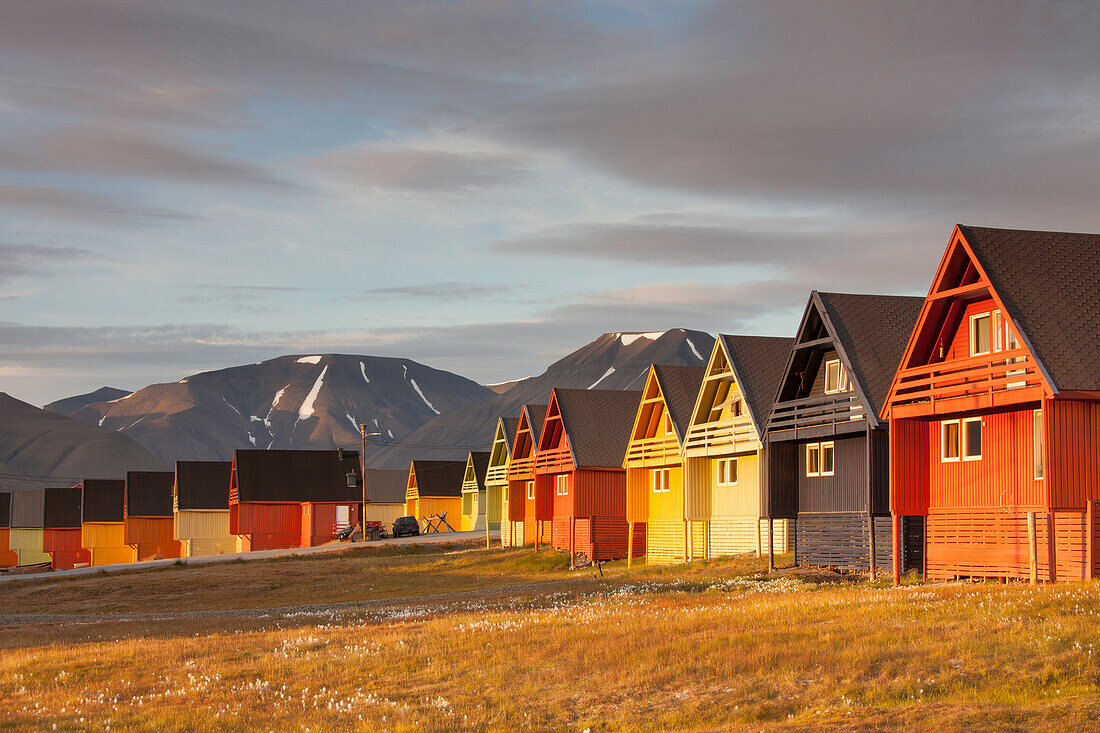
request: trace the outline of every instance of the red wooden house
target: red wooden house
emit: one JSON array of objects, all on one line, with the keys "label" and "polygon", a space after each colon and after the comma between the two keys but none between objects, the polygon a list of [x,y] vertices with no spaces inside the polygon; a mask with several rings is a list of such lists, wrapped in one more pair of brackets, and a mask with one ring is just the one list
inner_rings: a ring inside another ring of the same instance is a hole
[{"label": "red wooden house", "polygon": [[181,557],[181,543],[175,539],[173,506],[174,502],[175,471],[140,471],[127,473],[126,480],[125,525],[125,543],[136,550],[138,561],[145,560]]},{"label": "red wooden house", "polygon": [[890,503],[895,529],[904,516],[926,516],[925,574],[929,577],[1005,577],[1053,580],[1093,578],[1100,566],[1094,547],[1098,527],[1094,505],[1100,494],[1100,235],[1006,230],[959,226],[954,229],[881,412],[891,423]]},{"label": "red wooden house", "polygon": [[535,456],[547,407],[543,405],[529,405],[523,405],[516,432],[507,474],[508,488],[506,492],[503,513],[507,520],[507,527],[502,528],[502,538],[507,531],[509,546],[546,543],[549,539],[548,533],[544,533],[544,525],[552,518],[552,507],[544,501],[541,507],[537,504],[535,489]]},{"label": "red wooden house", "polygon": [[[629,534],[626,516],[626,473],[623,463],[642,392],[633,391],[566,389],[555,388],[551,395],[536,452],[534,489],[537,507],[551,506],[552,545],[571,554],[582,553],[593,561],[628,557]],[[645,554],[645,525],[639,523],[634,525],[633,551],[637,557]]]},{"label": "red wooden house", "polygon": [[10,548],[11,504],[11,492],[0,492],[0,567],[9,567],[18,565],[18,554]]},{"label": "red wooden house", "polygon": [[81,545],[81,535],[82,511],[81,506],[82,488],[77,486],[69,488],[49,488],[44,491],[43,550],[51,556],[51,564],[54,569],[70,569],[79,565],[86,565],[90,563],[90,552]]}]

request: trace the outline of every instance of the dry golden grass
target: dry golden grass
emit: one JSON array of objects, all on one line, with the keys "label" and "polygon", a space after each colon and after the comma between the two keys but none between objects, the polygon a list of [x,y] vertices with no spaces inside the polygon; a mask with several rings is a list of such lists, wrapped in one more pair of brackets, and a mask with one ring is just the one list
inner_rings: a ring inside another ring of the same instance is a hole
[{"label": "dry golden grass", "polygon": [[[1098,718],[1100,585],[917,584],[897,589],[862,582],[812,583],[788,577],[766,578],[755,558],[626,571],[621,562],[605,568],[605,578],[563,570],[560,555],[519,550],[456,552],[452,549],[400,555],[366,552],[333,558],[156,571],[143,576],[86,578],[72,584],[46,580],[0,589],[0,613],[30,612],[57,616],[24,620],[8,617],[0,634],[0,720],[10,729],[215,730],[546,730],[744,729],[749,730],[875,730],[890,726],[919,730],[1092,730]],[[321,604],[320,597],[339,604],[240,616],[240,608]],[[197,584],[203,589],[178,601],[157,596]],[[173,607],[199,611],[200,596],[210,616],[171,616]],[[120,580],[134,599],[115,599]],[[132,609],[156,611],[149,619],[134,619]],[[292,587],[292,577],[310,584],[308,593]],[[273,574],[282,579],[265,591],[259,586]],[[83,602],[61,597],[70,591],[88,595]],[[141,590],[146,580],[159,584],[159,591]]]}]

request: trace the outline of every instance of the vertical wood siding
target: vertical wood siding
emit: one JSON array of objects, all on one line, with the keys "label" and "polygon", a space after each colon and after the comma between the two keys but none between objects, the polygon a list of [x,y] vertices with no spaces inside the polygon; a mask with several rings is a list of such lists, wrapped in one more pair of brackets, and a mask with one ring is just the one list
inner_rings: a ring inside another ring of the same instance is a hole
[{"label": "vertical wood siding", "polygon": [[364,515],[364,521],[381,521],[388,532],[392,530],[392,525],[398,517],[404,516],[405,504],[369,503],[365,506]]},{"label": "vertical wood siding", "polygon": [[738,484],[734,486],[718,486],[718,459],[709,459],[708,482],[711,488],[710,505],[715,516],[744,516],[759,517],[761,513],[759,470],[759,459],[755,452],[728,457],[737,459]]},{"label": "vertical wood siding", "polygon": [[11,567],[19,564],[19,560],[18,553],[10,548],[10,530],[7,526],[0,529],[0,567]]},{"label": "vertical wood siding", "polygon": [[18,555],[18,565],[26,565],[37,564],[51,561],[51,557],[44,549],[44,530],[40,528],[20,528],[12,527],[9,533],[9,548]]},{"label": "vertical wood siding", "polygon": [[684,480],[684,509],[685,517],[692,520],[707,520],[714,512],[712,497],[712,484],[713,470],[711,460],[705,457],[687,458],[683,464]]},{"label": "vertical wood siding", "polygon": [[[855,512],[832,512],[828,513],[800,513],[797,520],[796,563],[802,565],[830,566],[860,570],[867,569],[870,552],[868,516]],[[875,517],[876,567],[885,570],[892,568],[892,521],[890,517]]]},{"label": "vertical wood siding", "polygon": [[81,544],[90,552],[90,562],[92,566],[100,566],[132,562],[136,560],[135,550],[125,542],[125,526],[123,522],[84,522],[81,527]]},{"label": "vertical wood siding", "polygon": [[283,549],[297,547],[301,539],[301,506],[296,503],[266,504],[246,502],[231,509],[231,529],[234,533],[248,538],[249,545],[252,550]]},{"label": "vertical wood siding", "polygon": [[631,522],[646,522],[650,514],[649,503],[650,492],[649,479],[649,470],[642,468],[629,468],[626,473],[626,479],[628,498],[627,520]]},{"label": "vertical wood siding", "polygon": [[892,513],[900,515],[924,515],[929,511],[930,469],[929,455],[931,434],[926,421],[915,419],[891,420],[889,432],[891,445],[890,460],[890,508]]},{"label": "vertical wood siding", "polygon": [[576,471],[573,485],[577,491],[577,517],[608,517],[621,518],[625,523],[626,499],[626,470],[603,470],[603,471],[581,469]]},{"label": "vertical wood siding", "polygon": [[141,560],[181,557],[182,549],[179,541],[174,538],[174,519],[170,517],[127,517],[125,521],[125,529],[126,543],[136,549],[137,560]]},{"label": "vertical wood siding", "polygon": [[798,476],[799,462],[798,453],[805,450],[801,445],[791,442],[768,442],[766,454],[768,483],[766,494],[771,517],[794,518],[798,512]]},{"label": "vertical wood siding", "polygon": [[804,444],[797,444],[798,496],[799,516],[804,513],[843,512],[864,512],[868,510],[867,481],[867,440],[865,434],[854,437],[834,439],[834,475],[827,477],[806,477],[806,449]]},{"label": "vertical wood siding", "polygon": [[1087,500],[1100,501],[1100,402],[1055,399],[1044,401],[1044,438],[1047,448],[1046,480],[1049,494],[1049,507],[1053,509],[1082,510]]},{"label": "vertical wood siding", "polygon": [[240,552],[240,538],[230,532],[229,510],[186,510],[175,513],[175,536],[181,543],[181,550],[184,557],[204,556]]},{"label": "vertical wood siding", "polygon": [[[461,523],[461,515],[462,501],[461,497],[420,497],[418,501],[419,519],[434,515],[441,515],[446,513],[446,520],[454,531],[458,531]],[[444,532],[449,531],[446,526],[441,525],[440,529]]]},{"label": "vertical wood siding", "polygon": [[70,569],[79,564],[90,564],[90,553],[81,544],[81,529],[77,528],[48,528],[43,531],[43,549],[51,557],[51,564],[54,569]]}]

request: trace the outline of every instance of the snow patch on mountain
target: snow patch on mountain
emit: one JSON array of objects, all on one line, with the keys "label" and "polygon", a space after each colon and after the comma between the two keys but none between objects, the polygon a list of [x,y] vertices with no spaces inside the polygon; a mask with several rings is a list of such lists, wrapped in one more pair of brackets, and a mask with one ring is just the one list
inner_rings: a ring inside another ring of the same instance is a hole
[{"label": "snow patch on mountain", "polygon": [[615,367],[610,367],[600,378],[586,388],[591,389],[597,386],[601,382],[615,372]]},{"label": "snow patch on mountain", "polygon": [[639,339],[645,339],[650,341],[654,341],[667,333],[663,331],[661,332],[635,333],[633,334],[620,334],[619,339],[624,347],[630,345]]},{"label": "snow patch on mountain", "polygon": [[319,363],[322,357],[318,355],[309,356],[298,358],[295,363],[315,364],[314,365]]},{"label": "snow patch on mountain", "polygon": [[231,404],[227,400],[223,395],[222,399],[234,412],[240,416],[243,416],[237,408],[236,408]]},{"label": "snow patch on mountain", "polygon": [[365,366],[364,362],[360,361],[361,373],[365,382],[369,384],[370,380],[365,371]]},{"label": "snow patch on mountain", "polygon": [[432,404],[426,397],[414,379],[409,379],[410,383],[413,388],[428,407],[437,415],[441,414],[439,410],[435,408]]},{"label": "snow patch on mountain", "polygon": [[323,385],[323,381],[326,374],[328,366],[326,365],[321,372],[299,410],[298,420],[305,419],[314,416],[314,404],[321,388]]},{"label": "snow patch on mountain", "polygon": [[693,343],[689,338],[685,338],[685,341],[695,356],[702,362],[703,358]]}]

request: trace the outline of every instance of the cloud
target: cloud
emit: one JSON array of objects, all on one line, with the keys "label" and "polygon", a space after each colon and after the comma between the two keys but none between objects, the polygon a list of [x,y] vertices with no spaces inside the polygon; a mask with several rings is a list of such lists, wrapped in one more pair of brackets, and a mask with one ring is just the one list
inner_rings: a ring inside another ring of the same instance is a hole
[{"label": "cloud", "polygon": [[31,245],[17,245],[0,243],[0,283],[29,276],[48,276],[65,267],[97,259],[101,256],[89,250],[80,248]]},{"label": "cloud", "polygon": [[0,184],[0,205],[10,210],[16,210],[38,217],[81,220],[105,224],[148,223],[160,220],[191,220],[192,216],[170,210],[123,203],[104,195],[85,191],[49,187]]},{"label": "cloud", "polygon": [[242,161],[213,155],[179,144],[167,142],[152,135],[118,127],[110,128],[92,125],[64,125],[41,132],[11,134],[0,140],[0,167],[24,171],[76,172],[227,186],[243,186],[302,192],[301,188],[258,166]]},{"label": "cloud", "polygon": [[459,152],[440,150],[405,149],[401,150],[356,150],[326,154],[315,165],[331,171],[354,184],[375,190],[420,193],[467,192],[523,183],[532,177],[532,172],[527,162],[517,156],[487,152]]},{"label": "cloud", "polygon": [[454,281],[441,282],[377,288],[364,290],[347,298],[349,300],[371,300],[388,298],[426,300],[443,303],[477,300],[495,300],[514,291],[516,286],[508,284],[485,284]]}]

